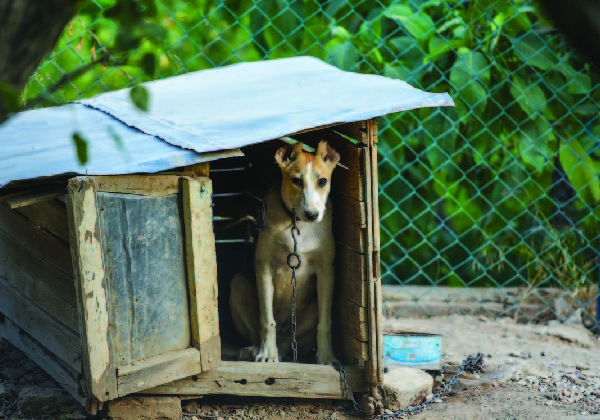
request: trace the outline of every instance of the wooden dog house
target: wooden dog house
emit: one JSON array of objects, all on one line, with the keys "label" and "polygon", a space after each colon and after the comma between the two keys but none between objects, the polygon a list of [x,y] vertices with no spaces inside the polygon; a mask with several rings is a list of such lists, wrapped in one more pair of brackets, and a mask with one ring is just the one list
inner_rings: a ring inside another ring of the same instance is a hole
[{"label": "wooden dog house", "polygon": [[[360,393],[374,392],[383,377],[377,171],[377,116],[416,107],[453,105],[448,95],[423,93],[397,80],[342,72],[310,57],[238,65],[196,73],[147,84],[153,101],[148,115],[133,109],[123,90],[64,107],[21,113],[0,128],[4,166],[0,172],[0,233],[0,335],[22,350],[93,413],[101,403],[135,393],[195,396],[208,394],[345,398],[347,394],[338,372],[331,366],[287,362],[268,364],[235,361],[235,351],[242,343],[233,331],[228,308],[229,281],[235,272],[251,262],[252,217],[266,191],[281,177],[273,157],[284,135],[313,147],[324,139],[342,156],[332,179],[336,257],[333,332],[336,355],[344,363],[351,390]],[[73,111],[85,122],[79,128],[90,140],[92,161],[84,168],[74,160],[70,137]],[[115,134],[124,140],[126,151],[118,150],[111,141]],[[35,158],[56,157],[34,166]],[[12,140],[18,144],[14,151],[5,148]]]}]

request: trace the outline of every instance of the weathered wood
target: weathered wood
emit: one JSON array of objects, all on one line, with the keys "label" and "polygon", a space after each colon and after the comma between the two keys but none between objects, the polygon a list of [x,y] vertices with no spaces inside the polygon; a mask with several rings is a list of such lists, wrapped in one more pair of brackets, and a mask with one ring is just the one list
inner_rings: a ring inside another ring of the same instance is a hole
[{"label": "weathered wood", "polygon": [[188,273],[188,286],[190,295],[192,339],[192,345],[201,351],[200,360],[202,371],[213,369],[219,366],[221,359],[221,347],[219,329],[217,273],[215,243],[212,225],[212,185],[209,178],[183,178],[182,182],[186,239],[186,254]]},{"label": "weathered wood", "polygon": [[61,295],[64,291],[59,285],[73,279],[56,279],[64,275],[35,256],[31,254],[29,250],[0,231],[0,276],[26,296],[34,304],[48,313],[74,332],[78,332],[79,328],[77,308],[74,296],[69,293],[67,300]]},{"label": "weathered wood", "polygon": [[383,310],[381,286],[380,253],[380,235],[379,218],[378,195],[377,146],[377,127],[376,120],[371,120],[370,124],[371,146],[370,148],[371,160],[372,192],[373,230],[373,250],[372,257],[375,307],[376,317],[377,321],[375,334],[376,338],[377,358],[377,379],[378,383],[383,383]]},{"label": "weathered wood", "polygon": [[[220,367],[188,378],[146,390],[145,393],[156,394],[198,395],[217,394],[227,394],[245,396],[323,398],[331,398],[342,399],[346,397],[344,386],[340,380],[339,372],[330,366],[309,364],[277,363],[229,362],[223,361]],[[353,392],[363,392],[367,391],[363,376],[363,370],[353,366],[345,366],[349,384]]]},{"label": "weathered wood", "polygon": [[348,227],[366,228],[366,202],[358,201],[343,193],[333,190],[330,195],[333,205],[334,218],[338,214],[343,214],[343,221]]},{"label": "weathered wood", "polygon": [[351,143],[334,132],[327,132],[322,136],[329,144],[340,156],[340,163],[349,169],[341,168],[336,168],[332,175],[332,185],[335,185],[334,190],[346,194],[357,201],[365,201],[364,178],[365,174],[363,164],[364,147],[358,146]]},{"label": "weathered wood", "polygon": [[[369,350],[367,342],[360,341],[356,338],[344,332],[343,331],[340,335],[342,354],[345,360],[352,364],[356,365],[357,364],[365,366],[369,364]],[[365,375],[364,381],[369,382]],[[365,374],[366,376],[366,368],[365,370]]]},{"label": "weathered wood", "polygon": [[199,177],[209,177],[210,168],[210,164],[211,163],[207,162],[197,164],[183,167],[180,175],[184,176]]},{"label": "weathered wood", "polygon": [[195,348],[187,348],[189,349],[174,351],[169,353],[163,354],[129,365],[118,368],[118,393],[120,397],[154,387],[193,375],[201,372],[200,359],[200,351]]},{"label": "weathered wood", "polygon": [[331,129],[333,131],[340,133],[349,137],[359,142],[360,142],[362,138],[362,134],[361,129],[362,121],[353,122],[344,124]]},{"label": "weathered wood", "polygon": [[122,366],[172,351],[186,349],[190,344],[190,320],[188,303],[181,195],[151,196],[105,192],[97,192],[96,198],[99,211],[100,235],[108,294],[111,343],[115,366]]},{"label": "weathered wood", "polygon": [[73,370],[80,372],[81,345],[79,335],[67,328],[36,306],[33,302],[29,300],[16,288],[9,283],[4,277],[0,277],[0,307],[5,316],[36,339],[40,343]]},{"label": "weathered wood", "polygon": [[358,324],[351,322],[342,322],[340,325],[340,330],[351,336],[359,341],[367,341],[368,337],[368,323],[365,321],[359,322]]},{"label": "weathered wood", "polygon": [[340,309],[340,313],[343,314],[344,319],[357,324],[361,322],[367,322],[368,320],[367,308],[365,307],[359,306],[344,297],[340,297],[339,300]]},{"label": "weathered wood", "polygon": [[[63,203],[58,200],[53,199],[17,209],[17,212],[24,216],[31,222],[53,235],[67,244],[69,243],[68,222],[66,209]],[[70,256],[69,261],[70,264]]]},{"label": "weathered wood", "polygon": [[175,194],[180,192],[180,177],[175,175],[128,175],[124,176],[110,176],[88,177],[80,177],[77,179],[90,179],[94,184],[95,190],[97,191],[144,195],[151,196],[161,196]]},{"label": "weathered wood", "polygon": [[[69,247],[64,243],[57,240],[28,221],[22,216],[13,211],[7,209],[0,206],[0,229],[16,241],[23,244],[27,248],[35,255],[44,260],[47,264],[52,266],[64,273],[68,278],[73,278],[73,270]],[[72,279],[67,282],[56,284],[54,289],[66,288],[64,290],[74,296],[74,285]]]},{"label": "weathered wood", "polygon": [[109,402],[107,407],[106,418],[109,420],[181,420],[182,414],[181,402],[179,396],[141,396],[137,395]]},{"label": "weathered wood", "polygon": [[337,269],[336,272],[336,290],[338,290],[338,294],[344,297],[357,305],[367,307],[366,278],[366,270],[365,255],[357,252],[342,244],[337,243],[335,260]]},{"label": "weathered wood", "polygon": [[373,252],[372,257],[375,300],[377,327],[376,331],[377,343],[377,377],[378,383],[383,383],[383,369],[384,365],[383,360],[383,310],[381,286],[380,253],[380,234],[379,219],[378,196],[378,182],[377,159],[377,124],[371,124],[373,140],[373,145],[371,148],[372,189],[373,213]]},{"label": "weathered wood", "polygon": [[[48,264],[12,238],[0,231],[0,275],[8,279],[18,288],[27,288],[27,284],[38,283],[53,294],[57,299],[61,299],[66,304],[74,307],[76,302],[73,283],[73,279]],[[54,296],[49,298],[54,301]]]},{"label": "weathered wood", "polygon": [[99,223],[93,178],[79,177],[69,180],[67,209],[69,217],[72,258],[79,306],[80,325],[83,347],[82,356],[88,388],[92,396],[99,401],[106,401],[117,397],[117,384],[110,342],[108,300],[106,289],[105,271],[102,256],[102,247],[100,241]]},{"label": "weathered wood", "polygon": [[348,229],[345,225],[343,219],[334,217],[332,222],[335,240],[359,253],[364,254],[367,252],[367,228],[360,228],[356,227],[352,229]]},{"label": "weathered wood", "polygon": [[37,190],[13,197],[4,199],[4,205],[11,209],[14,209],[27,206],[57,198],[65,195],[65,190],[64,186],[55,186],[45,189]]},{"label": "weathered wood", "polygon": [[[369,331],[369,336],[367,342],[369,359],[365,364],[365,377],[368,382],[374,384],[378,382],[377,373],[378,366],[377,351],[377,325],[378,321],[375,294],[375,286],[373,264],[372,256],[374,248],[373,219],[373,204],[372,163],[370,153],[371,140],[370,135],[370,121],[365,121],[361,127],[361,131],[367,129],[366,143],[368,147],[363,155],[364,162],[363,167],[365,171],[365,195],[367,207],[367,227],[365,236],[366,242],[365,256],[367,272],[367,307]],[[363,142],[365,142],[364,134],[363,136]]]},{"label": "weathered wood", "polygon": [[60,385],[70,393],[73,398],[84,406],[89,406],[90,400],[81,394],[78,380],[79,372],[72,369],[65,364],[22,329],[12,322],[8,317],[5,316],[0,319],[0,337],[4,338],[14,346],[23,352],[49,375]]}]

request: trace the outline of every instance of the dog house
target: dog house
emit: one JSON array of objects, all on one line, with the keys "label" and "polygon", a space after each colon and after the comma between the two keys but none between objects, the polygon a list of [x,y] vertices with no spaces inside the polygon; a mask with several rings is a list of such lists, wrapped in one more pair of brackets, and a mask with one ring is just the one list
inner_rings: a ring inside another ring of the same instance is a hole
[{"label": "dog house", "polygon": [[[135,393],[193,396],[212,394],[325,398],[345,398],[347,394],[337,369],[306,360],[268,364],[236,361],[237,350],[244,344],[233,328],[229,308],[229,282],[235,273],[252,263],[253,219],[264,195],[281,177],[273,155],[290,138],[313,147],[325,139],[342,157],[331,181],[336,248],[332,335],[336,355],[344,365],[352,392],[372,393],[383,377],[377,174],[377,116],[418,107],[453,105],[448,95],[424,93],[398,80],[343,72],[313,58],[303,57],[237,65],[194,73],[146,84],[151,98],[149,113],[136,110],[130,103],[126,89],[56,108],[27,111],[17,115],[0,127],[0,304],[0,335],[27,354],[92,413],[104,402]],[[88,140],[90,160],[84,167],[77,162],[70,137],[77,130]]]}]

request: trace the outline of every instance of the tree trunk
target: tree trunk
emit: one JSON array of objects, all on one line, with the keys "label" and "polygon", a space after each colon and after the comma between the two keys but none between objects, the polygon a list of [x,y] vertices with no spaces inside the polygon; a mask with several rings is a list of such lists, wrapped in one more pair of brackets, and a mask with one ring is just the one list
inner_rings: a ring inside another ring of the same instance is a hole
[{"label": "tree trunk", "polygon": [[[10,86],[21,94],[27,82],[36,70],[44,57],[51,52],[64,28],[76,13],[80,0],[0,0],[0,82]],[[0,94],[0,125],[7,119],[6,104]]]}]

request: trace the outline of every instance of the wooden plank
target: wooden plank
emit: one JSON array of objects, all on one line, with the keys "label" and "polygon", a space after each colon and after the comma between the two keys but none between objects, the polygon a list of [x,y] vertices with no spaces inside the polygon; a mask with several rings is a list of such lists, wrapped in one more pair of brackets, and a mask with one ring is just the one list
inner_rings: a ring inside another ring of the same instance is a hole
[{"label": "wooden plank", "polygon": [[296,135],[297,135],[313,131],[322,130],[328,128],[334,127],[338,127],[342,125],[342,123],[333,123],[335,124],[330,124],[312,128],[310,128],[296,132],[297,133],[290,134],[290,138],[291,136],[292,138]]},{"label": "wooden plank", "polygon": [[340,297],[339,301],[340,309],[340,313],[350,322],[357,324],[361,322],[367,322],[368,320],[367,308],[357,305],[346,298]]},{"label": "wooden plank", "polygon": [[120,397],[154,387],[193,375],[201,372],[200,357],[200,351],[195,348],[189,348],[163,354],[138,362],[118,368],[118,395]]},{"label": "wooden plank", "polygon": [[343,219],[334,217],[333,220],[333,231],[336,242],[341,243],[359,253],[365,254],[367,251],[367,228],[358,228],[348,229],[345,225]]},{"label": "wooden plank", "polygon": [[188,285],[190,296],[190,301],[192,345],[201,351],[200,360],[202,371],[214,369],[220,365],[221,359],[221,343],[219,329],[218,292],[215,242],[212,224],[212,185],[210,179],[206,178],[195,179],[186,177],[182,179],[186,246],[186,256],[188,272]]},{"label": "wooden plank", "polygon": [[36,256],[30,254],[29,250],[0,231],[0,275],[9,283],[29,299],[34,304],[52,316],[66,328],[70,328],[74,332],[78,332],[79,327],[76,301],[64,299],[52,286],[56,285],[52,277],[58,275],[53,268],[46,265],[44,261],[39,260]]},{"label": "wooden plank", "polygon": [[332,174],[332,190],[342,192],[359,201],[365,201],[364,178],[363,158],[364,152],[364,147],[358,146],[353,144],[346,139],[333,132],[329,132],[321,135],[340,156],[340,163],[349,169],[337,167]]},{"label": "wooden plank", "polygon": [[361,254],[342,244],[338,243],[336,246],[336,252],[335,263],[337,268],[336,273],[336,280],[337,282],[336,289],[339,295],[344,297],[357,305],[367,307],[366,280],[366,267],[364,254]]},{"label": "wooden plank", "polygon": [[365,320],[357,324],[352,322],[342,322],[340,325],[340,329],[345,333],[360,341],[366,342],[368,338],[368,324]]},{"label": "wooden plank", "polygon": [[203,177],[209,177],[210,168],[210,164],[211,163],[207,162],[197,164],[183,167],[180,176]]},{"label": "wooden plank", "polygon": [[80,338],[76,333],[65,327],[36,306],[33,302],[29,300],[16,288],[9,283],[4,277],[0,277],[0,306],[2,313],[42,344],[46,348],[73,370],[81,372],[81,347]]},{"label": "wooden plank", "polygon": [[[338,371],[331,366],[307,364],[278,363],[230,362],[223,361],[221,366],[213,370],[203,372],[195,376],[163,385],[144,391],[151,394],[205,395],[212,394],[227,394],[243,396],[283,397],[326,398],[346,399],[346,395]],[[345,366],[349,384],[353,392],[363,392],[367,391],[362,369],[354,366]]]},{"label": "wooden plank", "polygon": [[[73,270],[69,247],[65,244],[40,229],[15,212],[7,209],[0,206],[0,229],[11,237],[30,249],[32,253],[38,256],[50,265],[61,271],[69,277],[73,277]],[[74,290],[73,281],[56,286],[63,287]]]},{"label": "wooden plank", "polygon": [[366,228],[366,202],[358,201],[345,194],[334,189],[331,191],[330,195],[333,205],[334,217],[342,216],[344,222],[349,226],[355,226],[359,228]]},{"label": "wooden plank", "polygon": [[[340,333],[341,347],[341,351],[344,358],[348,363],[355,365],[357,364],[366,366],[370,363],[369,356],[369,350],[367,342],[360,341],[354,337],[344,332]],[[367,383],[368,381],[366,375],[364,379]],[[365,376],[366,374],[366,368],[365,370]]]},{"label": "wooden plank", "polygon": [[57,358],[49,351],[41,345],[27,333],[21,329],[7,317],[0,318],[0,337],[4,338],[14,346],[24,353],[31,359],[49,375],[62,387],[70,393],[72,397],[86,408],[90,406],[90,402],[88,398],[84,396],[78,382],[79,373],[66,365]]},{"label": "wooden plank", "polygon": [[[65,304],[75,307],[76,302],[73,279],[49,264],[13,238],[5,234],[5,232],[0,229],[0,275],[8,279],[18,288],[27,288],[27,284],[31,284],[38,283],[55,296],[65,302]],[[77,331],[78,327],[73,329]]]},{"label": "wooden plank", "polygon": [[[57,199],[53,199],[17,209],[17,212],[21,214],[34,224],[38,226],[53,235],[67,244],[69,243],[68,222],[66,209],[64,204]],[[69,263],[71,262],[69,256]]]},{"label": "wooden plank", "polygon": [[88,179],[95,184],[95,190],[98,191],[144,195],[153,196],[162,196],[180,193],[180,176],[174,175],[126,175],[124,176],[110,176],[88,177],[78,177],[78,179]]},{"label": "wooden plank", "polygon": [[372,256],[374,289],[375,297],[376,318],[377,358],[377,380],[379,384],[383,383],[383,369],[384,365],[383,356],[383,310],[381,284],[380,255],[380,228],[379,224],[378,189],[377,141],[377,125],[376,120],[371,120],[371,134],[372,138],[371,157],[372,184],[373,226],[373,252]]},{"label": "wooden plank", "polygon": [[33,190],[27,192],[14,194],[10,196],[3,197],[0,201],[4,203],[5,206],[11,209],[14,209],[57,198],[65,195],[65,188],[62,186],[54,186],[46,188]]},{"label": "wooden plank", "polygon": [[83,347],[82,353],[84,373],[91,396],[100,401],[106,401],[118,397],[115,369],[112,357],[109,328],[109,316],[104,267],[95,194],[94,181],[88,177],[80,177],[69,180],[67,209],[69,218],[71,247],[77,296]]},{"label": "wooden plank", "polygon": [[[371,143],[369,134],[371,125],[370,121],[364,121],[360,130],[367,129],[366,143],[368,147],[366,151],[363,155],[364,160],[365,180],[365,195],[367,206],[367,226],[365,238],[366,240],[366,256],[367,280],[366,284],[367,288],[367,305],[369,332],[368,345],[368,360],[365,364],[365,377],[367,381],[372,384],[376,384],[378,380],[377,375],[378,364],[377,355],[377,315],[375,303],[375,290],[372,254],[373,254],[373,201],[372,190],[373,192],[370,149]],[[363,135],[363,143],[365,139]]]}]

